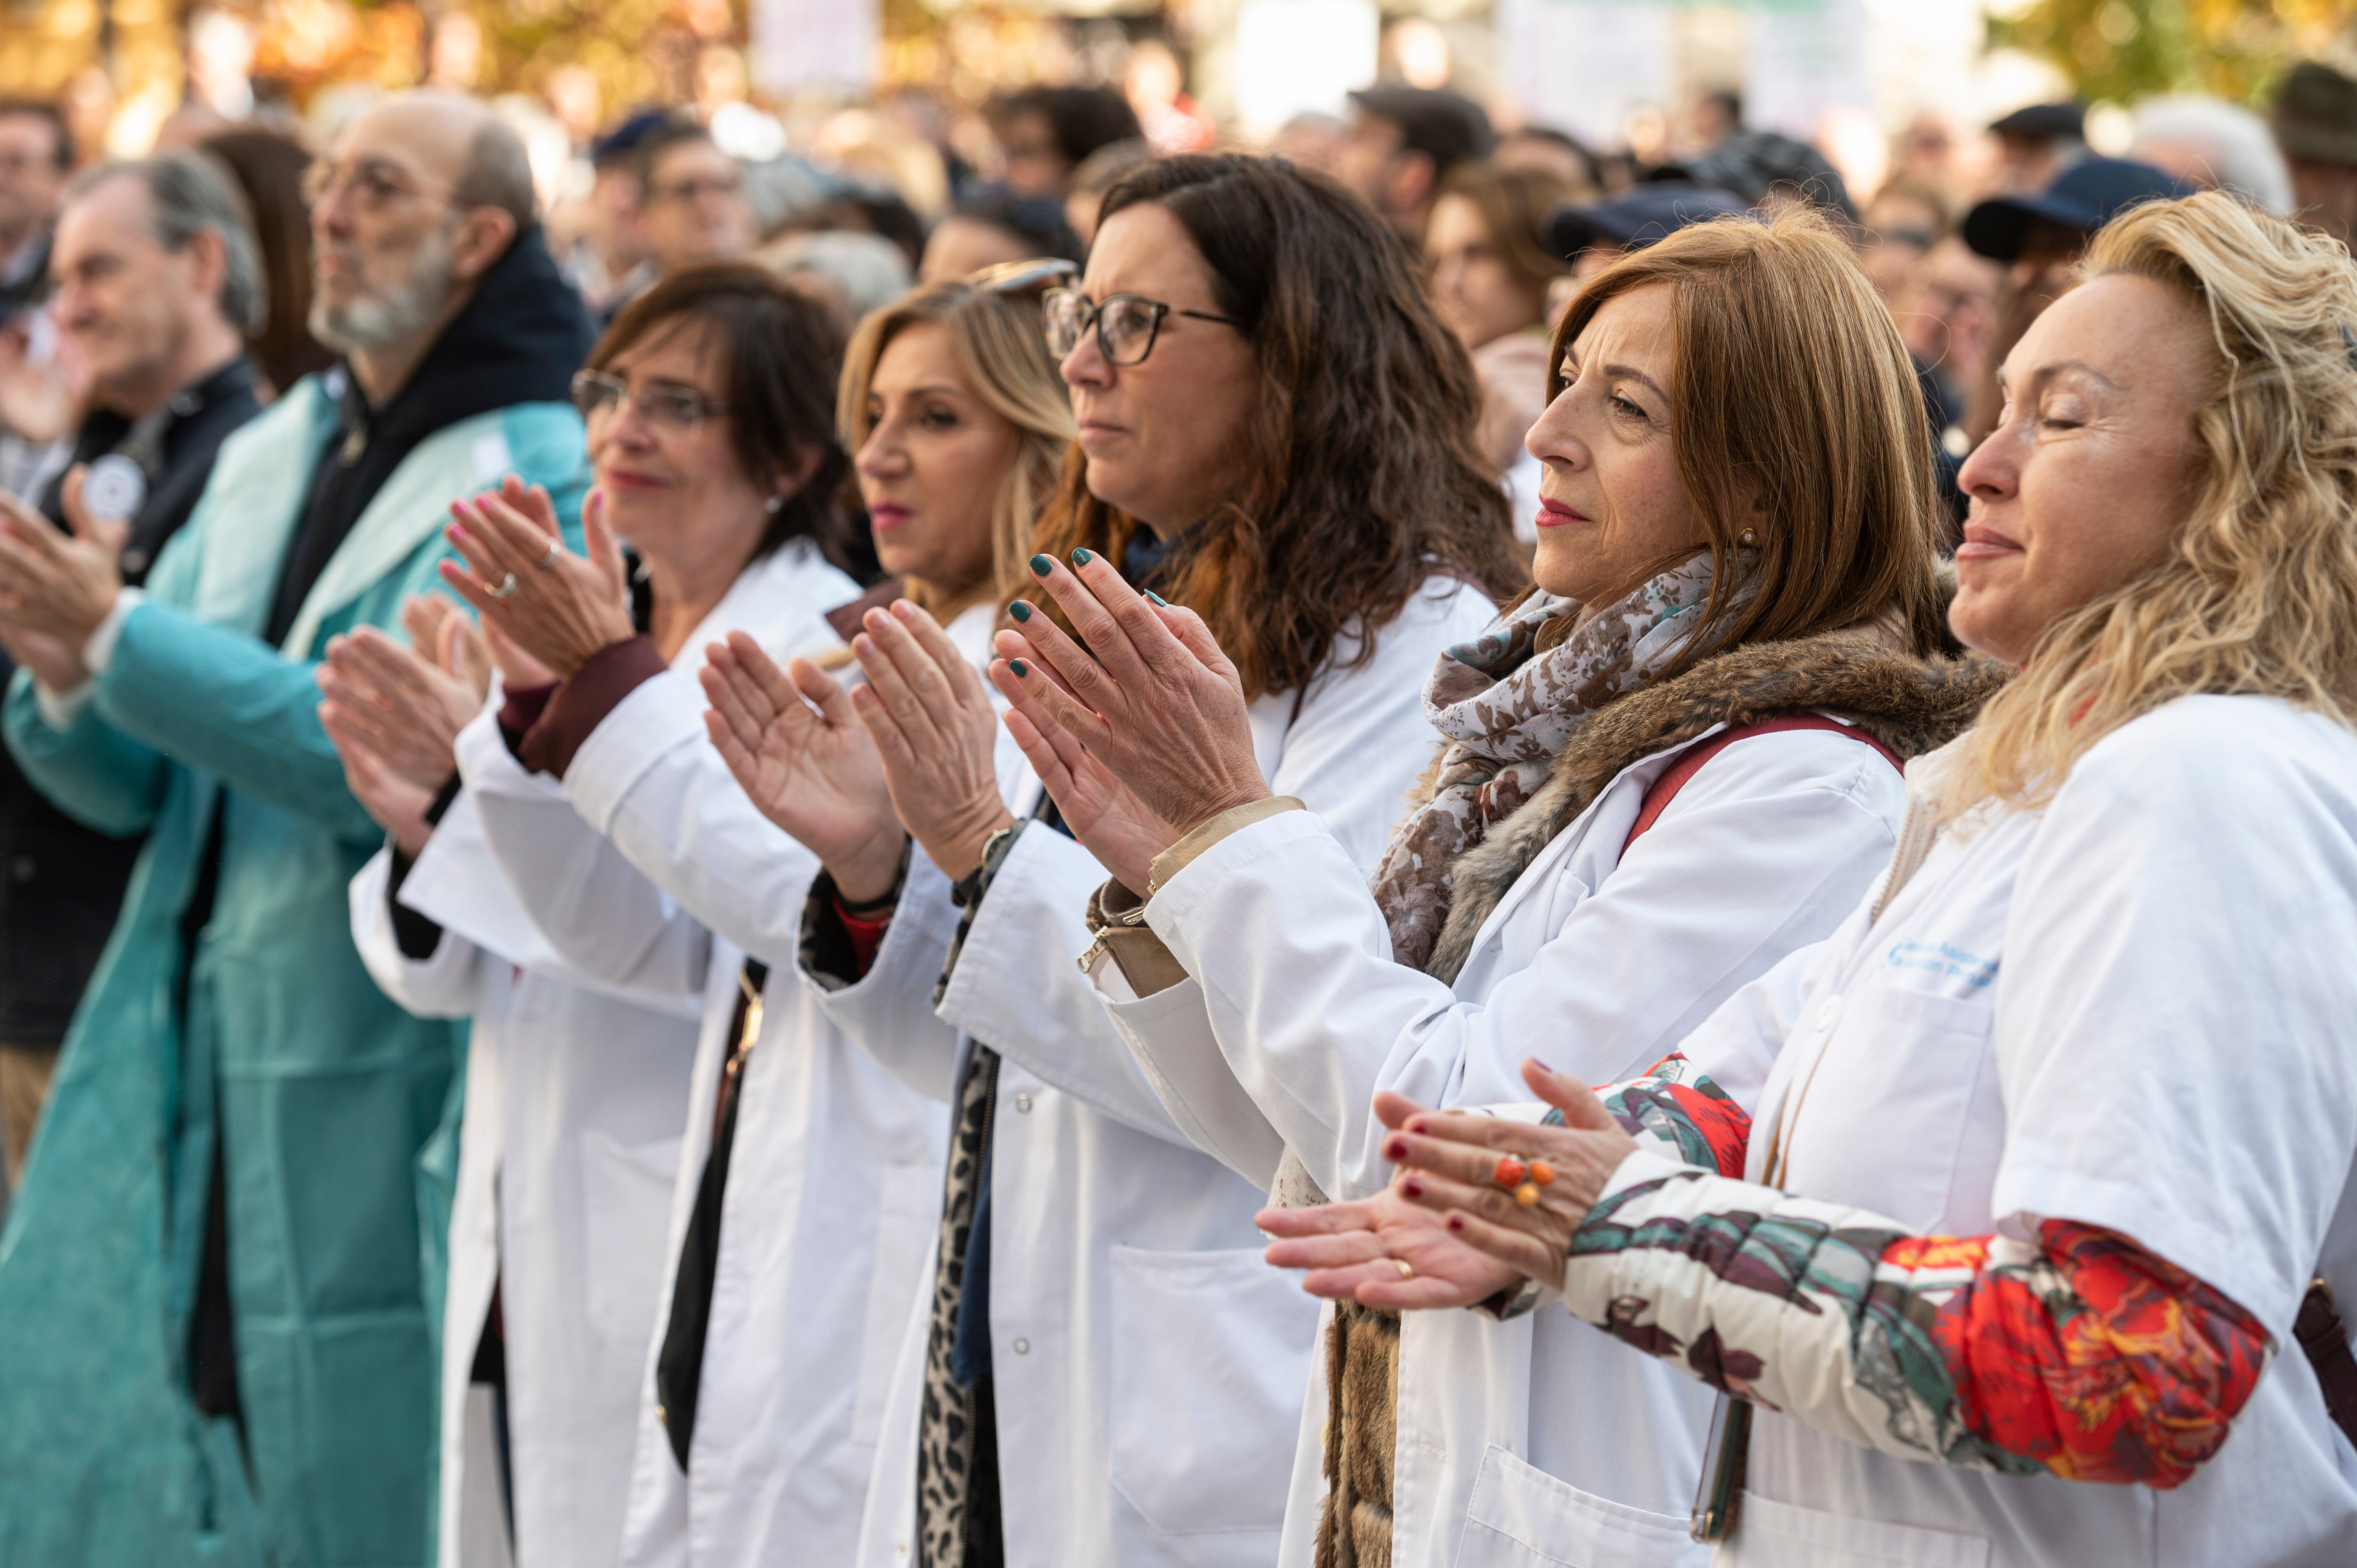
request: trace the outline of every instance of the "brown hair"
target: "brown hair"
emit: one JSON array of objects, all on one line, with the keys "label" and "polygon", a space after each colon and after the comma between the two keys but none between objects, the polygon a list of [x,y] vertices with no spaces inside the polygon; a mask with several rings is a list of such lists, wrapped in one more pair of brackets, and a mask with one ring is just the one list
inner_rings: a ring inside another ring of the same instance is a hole
[{"label": "brown hair", "polygon": [[307,326],[312,287],[312,249],[310,229],[300,185],[312,156],[295,140],[269,130],[247,127],[217,134],[200,145],[233,176],[247,202],[259,251],[265,286],[265,316],[261,330],[250,338],[253,359],[273,388],[282,392],[305,374],[324,371],[335,363],[335,354],[312,338]]},{"label": "brown hair", "polygon": [[872,377],[886,349],[901,331],[918,323],[936,323],[948,332],[962,373],[974,394],[1017,431],[1017,451],[994,499],[991,519],[992,579],[951,601],[941,585],[910,582],[909,596],[944,620],[970,603],[1017,598],[1035,581],[1026,567],[1039,509],[1057,485],[1065,451],[1074,437],[1074,418],[1054,360],[1048,352],[1038,295],[981,289],[955,280],[920,290],[867,316],[855,333],[847,350],[836,406],[837,429],[844,448],[856,455],[873,427],[866,408]]},{"label": "brown hair", "polygon": [[1496,254],[1517,282],[1542,297],[1551,279],[1572,272],[1571,263],[1554,253],[1544,233],[1551,213],[1574,199],[1570,188],[1550,172],[1525,167],[1504,167],[1480,163],[1459,166],[1440,184],[1435,198],[1456,196],[1472,204],[1480,213]]},{"label": "brown hair", "polygon": [[[1796,208],[1764,222],[1745,215],[1689,226],[1613,263],[1577,295],[1555,338],[1549,398],[1562,390],[1562,364],[1577,337],[1609,300],[1656,283],[1671,287],[1676,358],[1669,423],[1683,483],[1702,515],[1713,559],[1713,591],[1682,665],[1715,648],[1811,636],[1895,612],[1918,654],[1950,646],[1934,577],[1935,488],[1931,433],[1911,362],[1891,318],[1847,247],[1814,212]],[[1755,532],[1757,555],[1748,573],[1757,591],[1737,603],[1736,551],[1746,528]]]},{"label": "brown hair", "polygon": [[798,293],[763,265],[719,261],[684,267],[662,279],[622,308],[589,353],[587,368],[604,371],[619,356],[662,328],[683,323],[702,331],[719,351],[733,453],[755,486],[782,489],[815,453],[818,461],[809,478],[785,496],[755,551],[757,560],[792,538],[809,536],[838,565],[844,564],[848,525],[834,499],[848,469],[848,458],[835,436],[832,408],[844,343],[829,309]]},{"label": "brown hair", "polygon": [[[1281,161],[1231,154],[1161,158],[1130,172],[1107,193],[1102,218],[1146,202],[1160,203],[1187,231],[1210,269],[1216,309],[1245,324],[1259,366],[1258,408],[1244,427],[1243,476],[1234,493],[1195,528],[1157,587],[1203,618],[1254,695],[1302,687],[1326,665],[1338,638],[1355,626],[1371,633],[1394,618],[1429,575],[1451,573],[1501,598],[1523,580],[1503,491],[1491,477],[1473,437],[1480,397],[1465,351],[1436,319],[1398,241],[1369,209],[1332,180]],[[1063,556],[1083,545],[1118,562],[1138,522],[1090,494],[1077,446],[1034,538],[1039,551]],[[1352,663],[1372,656],[1373,637],[1359,638]]]}]

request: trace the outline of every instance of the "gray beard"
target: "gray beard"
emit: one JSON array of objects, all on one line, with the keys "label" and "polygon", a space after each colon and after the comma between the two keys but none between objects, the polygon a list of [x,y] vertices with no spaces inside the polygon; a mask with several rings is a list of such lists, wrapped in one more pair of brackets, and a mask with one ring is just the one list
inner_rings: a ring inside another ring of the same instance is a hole
[{"label": "gray beard", "polygon": [[307,324],[313,338],[328,347],[343,353],[385,349],[411,340],[431,327],[449,298],[453,284],[451,266],[451,225],[445,223],[427,238],[416,253],[405,283],[388,295],[363,295],[334,306],[322,295],[313,299]]}]

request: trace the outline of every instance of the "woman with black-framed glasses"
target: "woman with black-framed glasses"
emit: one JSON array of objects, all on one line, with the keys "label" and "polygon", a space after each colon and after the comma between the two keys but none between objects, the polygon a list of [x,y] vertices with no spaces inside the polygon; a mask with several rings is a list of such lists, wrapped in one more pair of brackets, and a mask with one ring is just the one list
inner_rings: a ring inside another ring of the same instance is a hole
[{"label": "woman with black-framed glasses", "polygon": [[[846,527],[834,497],[848,463],[832,417],[841,346],[829,314],[759,266],[715,263],[672,274],[623,309],[573,383],[595,472],[585,556],[555,536],[544,498],[517,491],[457,505],[452,583],[490,627],[505,687],[490,700],[391,639],[368,635],[331,645],[324,717],[355,790],[394,841],[354,883],[354,937],[379,985],[414,1013],[473,1018],[442,1343],[443,1561],[456,1560],[461,1498],[484,1474],[508,1474],[518,1560],[597,1566],[683,1552],[694,1530],[699,1562],[757,1561],[780,1538],[817,1563],[847,1555],[867,1469],[854,1407],[877,1402],[899,1318],[868,1310],[911,1290],[931,1228],[891,1196],[768,1225],[730,1219],[728,1270],[720,1275],[718,1213],[765,1215],[778,1191],[823,1181],[884,1196],[935,1189],[943,1116],[813,1013],[777,951],[740,951],[744,935],[631,860],[601,795],[617,767],[637,784],[682,756],[710,761],[695,675],[709,643],[739,630],[785,657],[836,644],[825,614],[860,591],[827,557]],[[810,855],[788,851],[757,875],[747,855],[700,845],[704,870],[791,908],[817,867]],[[737,1306],[764,1283],[823,1273],[839,1291],[792,1295],[791,1337]],[[475,1373],[493,1367],[504,1407],[505,1464],[468,1435]],[[755,1104],[736,1141],[737,1093]]]},{"label": "woman with black-framed glasses", "polygon": [[[1073,839],[998,725],[994,698],[923,609],[871,612],[860,657],[873,688],[848,726],[869,735],[896,812],[828,821],[806,773],[738,768],[757,805],[828,865],[802,912],[801,961],[827,1015],[905,1079],[948,1098],[953,1122],[937,1252],[885,1412],[857,1563],[864,1568],[1044,1563],[1236,1568],[1275,1561],[1317,1329],[1302,1296],[1263,1265],[1253,1219],[1270,1174],[1251,1151],[1199,1146],[1117,1036],[1074,960],[1089,944],[1084,906],[1107,868]],[[1030,547],[1099,555],[1218,625],[1224,646],[1246,650],[1255,755],[1371,863],[1429,745],[1419,680],[1445,647],[1475,635],[1516,575],[1503,499],[1472,447],[1477,393],[1462,352],[1433,317],[1396,242],[1372,212],[1332,183],[1271,160],[1223,156],[1157,160],[1115,185],[1079,286],[1042,301],[1079,432]],[[791,755],[802,733],[815,774],[829,730],[793,706],[721,703],[740,757]],[[1033,555],[1012,617],[1034,617],[1045,556]]]}]

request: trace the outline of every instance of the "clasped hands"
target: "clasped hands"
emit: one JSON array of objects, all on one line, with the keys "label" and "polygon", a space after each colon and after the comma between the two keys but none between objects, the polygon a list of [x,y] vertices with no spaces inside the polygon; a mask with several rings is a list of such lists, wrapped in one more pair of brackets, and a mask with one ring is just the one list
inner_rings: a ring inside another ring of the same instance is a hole
[{"label": "clasped hands", "polygon": [[[1400,1169],[1391,1185],[1371,1198],[1306,1208],[1265,1209],[1255,1221],[1274,1240],[1265,1254],[1271,1265],[1305,1271],[1304,1288],[1316,1295],[1394,1310],[1464,1307],[1516,1292],[1526,1279],[1560,1288],[1572,1239],[1622,1160],[1639,1146],[1587,1086],[1529,1059],[1523,1077],[1540,1099],[1563,1112],[1566,1125],[1554,1126],[1480,1114],[1435,1112],[1394,1093],[1378,1093],[1373,1109],[1387,1130],[1382,1154]],[[1554,1176],[1527,1204],[1497,1177],[1507,1156],[1523,1165],[1544,1160]]]}]

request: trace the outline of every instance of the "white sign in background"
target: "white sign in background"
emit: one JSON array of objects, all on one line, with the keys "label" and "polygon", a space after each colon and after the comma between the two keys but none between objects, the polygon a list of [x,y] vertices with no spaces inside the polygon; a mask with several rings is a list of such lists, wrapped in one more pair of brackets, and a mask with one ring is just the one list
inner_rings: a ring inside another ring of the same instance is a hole
[{"label": "white sign in background", "polygon": [[1234,90],[1238,115],[1248,135],[1265,138],[1296,115],[1306,112],[1343,113],[1349,91],[1371,85],[1377,71],[1381,18],[1373,0],[1245,0],[1237,12],[1234,35]]},{"label": "white sign in background", "polygon": [[871,91],[880,23],[879,0],[750,0],[751,76],[758,92],[775,100],[807,91],[830,91],[858,98]]},{"label": "white sign in background", "polygon": [[1492,12],[1500,81],[1530,123],[1565,130],[1594,147],[1617,147],[1624,144],[1623,125],[1631,111],[1649,106],[1664,110],[1674,107],[1677,72],[1671,6],[1657,0],[1496,0]]}]

